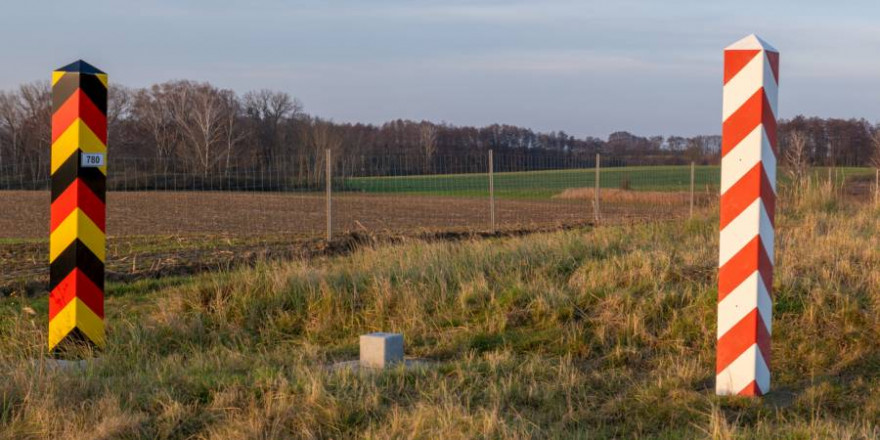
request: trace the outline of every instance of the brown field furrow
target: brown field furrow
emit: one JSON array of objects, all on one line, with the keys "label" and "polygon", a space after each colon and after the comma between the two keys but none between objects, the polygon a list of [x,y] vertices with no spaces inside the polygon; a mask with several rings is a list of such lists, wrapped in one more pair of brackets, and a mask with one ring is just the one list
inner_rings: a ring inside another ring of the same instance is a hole
[{"label": "brown field furrow", "polygon": [[[478,198],[394,195],[337,194],[333,199],[334,242],[327,243],[322,240],[326,231],[325,200],[322,194],[307,193],[133,192],[110,192],[108,196],[108,249],[106,266],[109,280],[125,280],[186,274],[251,263],[258,260],[329,254],[363,243],[395,241],[403,237],[434,239],[451,239],[490,232],[489,200]],[[49,193],[34,191],[0,191],[0,296],[20,292],[31,294],[44,292],[48,278],[48,255]],[[497,231],[501,234],[514,234],[589,224],[593,222],[593,202],[584,200],[504,200],[496,200]],[[686,200],[679,204],[618,203],[612,200],[602,205],[602,223],[679,218],[687,213]]]},{"label": "brown field furrow", "polygon": [[[183,235],[204,234],[238,236],[273,234],[288,234],[299,237],[321,237],[326,229],[325,202],[323,195],[312,193],[146,192],[110,192],[108,196],[108,216],[107,232],[110,237],[150,235]],[[484,230],[490,228],[489,201],[479,198],[389,195],[340,194],[333,197],[334,231],[340,232],[358,230],[404,233],[427,230]],[[592,220],[592,201],[576,199],[532,200],[505,200],[496,200],[496,217],[499,228],[537,227],[578,223]],[[45,238],[48,233],[49,196],[47,192],[29,191],[2,191],[0,195],[0,238]],[[612,216],[634,217],[656,216],[659,212],[666,217],[687,215],[687,199],[681,196],[680,203],[613,204],[613,200],[602,206]]]}]

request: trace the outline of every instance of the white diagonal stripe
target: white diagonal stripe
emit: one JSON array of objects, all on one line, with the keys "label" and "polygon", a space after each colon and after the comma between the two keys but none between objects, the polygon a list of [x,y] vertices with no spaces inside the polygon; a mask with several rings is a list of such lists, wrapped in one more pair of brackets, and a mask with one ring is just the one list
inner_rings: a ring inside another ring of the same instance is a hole
[{"label": "white diagonal stripe", "polygon": [[757,308],[768,333],[772,333],[772,300],[769,293],[759,272],[755,271],[721,301],[718,305],[718,320],[717,324],[718,330],[717,337],[719,339],[750,313]]},{"label": "white diagonal stripe", "polygon": [[763,163],[763,169],[772,188],[774,195],[777,194],[777,159],[763,124],[761,123],[762,131],[761,159]]},{"label": "white diagonal stripe", "polygon": [[772,263],[774,252],[774,231],[768,215],[760,197],[757,197],[754,202],[750,205],[721,230],[719,248],[719,268],[724,266],[729,260],[755,237],[760,235],[763,245]]},{"label": "white diagonal stripe", "polygon": [[721,175],[721,194],[726,192],[757,164],[761,162],[775,194],[776,191],[776,159],[762,123],[753,130],[753,131],[722,158]]},{"label": "white diagonal stripe", "polygon": [[747,65],[724,85],[723,92],[723,109],[722,120],[726,120],[762,87],[773,112],[774,118],[778,115],[778,86],[766,51],[761,51]]},{"label": "white diagonal stripe", "polygon": [[723,110],[722,121],[726,120],[741,107],[750,98],[761,88],[764,76],[765,57],[763,52],[760,52],[744,67],[732,78],[723,86]]},{"label": "white diagonal stripe", "polygon": [[756,342],[750,347],[720,373],[716,375],[716,394],[721,395],[734,395],[741,391],[753,381],[756,381],[762,394],[766,394],[770,389],[770,374],[769,369],[759,348]]}]

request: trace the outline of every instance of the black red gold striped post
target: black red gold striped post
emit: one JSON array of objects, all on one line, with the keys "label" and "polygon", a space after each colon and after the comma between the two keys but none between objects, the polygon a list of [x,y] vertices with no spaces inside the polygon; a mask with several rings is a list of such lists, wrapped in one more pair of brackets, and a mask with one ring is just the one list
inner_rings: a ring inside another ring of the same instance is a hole
[{"label": "black red gold striped post", "polygon": [[53,102],[51,160],[50,284],[48,347],[51,352],[61,351],[69,344],[86,344],[102,349],[105,344],[104,321],[104,292],[106,164],[107,140],[107,74],[81,60],[54,71],[52,77],[52,96]]}]

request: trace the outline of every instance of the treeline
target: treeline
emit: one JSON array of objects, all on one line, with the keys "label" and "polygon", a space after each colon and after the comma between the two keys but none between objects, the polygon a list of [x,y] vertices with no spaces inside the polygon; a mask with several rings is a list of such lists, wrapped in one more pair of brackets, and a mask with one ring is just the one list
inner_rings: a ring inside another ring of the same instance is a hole
[{"label": "treeline", "polygon": [[880,125],[875,125],[864,119],[825,119],[814,117],[798,116],[792,119],[780,122],[778,133],[783,161],[790,160],[792,154],[804,154],[806,162],[810,165],[839,166],[863,166],[880,167]]},{"label": "treeline", "polygon": [[[246,170],[251,173],[282,175],[291,182],[320,182],[325,168],[325,150],[331,150],[332,166],[349,174],[376,175],[475,171],[483,168],[488,150],[496,151],[496,170],[506,171],[591,162],[598,152],[611,159],[608,165],[714,163],[719,162],[720,136],[672,137],[640,137],[627,132],[612,133],[607,139],[574,137],[562,131],[543,133],[520,127],[496,124],[485,127],[456,126],[422,121],[395,120],[381,125],[336,123],[305,113],[301,102],[286,93],[267,90],[249,92],[242,95],[201,82],[173,81],[138,90],[112,85],[108,97],[109,159],[116,170],[147,172],[157,175],[183,173],[199,178],[228,180]],[[48,177],[51,110],[51,90],[49,82],[34,82],[0,94],[0,180],[37,181]],[[806,118],[802,117],[780,122],[780,149],[784,149],[795,132],[811,164],[870,165],[875,156],[879,128],[864,120]]]}]

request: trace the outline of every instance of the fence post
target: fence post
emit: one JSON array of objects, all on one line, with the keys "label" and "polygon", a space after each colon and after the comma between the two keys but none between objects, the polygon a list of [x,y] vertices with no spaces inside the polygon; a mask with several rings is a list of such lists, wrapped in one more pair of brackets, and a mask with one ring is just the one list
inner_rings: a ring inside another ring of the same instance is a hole
[{"label": "fence post", "polygon": [[880,204],[880,168],[874,169],[874,207],[877,207],[878,204]]},{"label": "fence post", "polygon": [[770,356],[772,305],[772,286],[774,259],[774,226],[776,192],[775,127],[778,90],[778,52],[755,35],[751,35],[724,49],[724,70],[721,184],[716,371],[716,394],[724,395],[762,396],[770,390]]},{"label": "fence post", "polygon": [[594,221],[598,224],[600,217],[600,195],[599,197],[600,189],[600,153],[596,153],[595,170],[595,176],[594,199]]},{"label": "fence post", "polygon": [[48,346],[50,352],[58,353],[84,343],[93,347],[103,348],[105,344],[104,309],[104,265],[106,250],[105,226],[106,222],[106,208],[107,74],[80,60],[54,71],[52,75],[51,193],[49,255],[50,267],[50,284]]},{"label": "fence post", "polygon": [[694,215],[695,195],[695,163],[696,162],[692,161],[690,171],[690,213],[689,215],[692,219]]},{"label": "fence post", "polygon": [[495,201],[494,182],[494,169],[493,150],[490,149],[488,153],[488,168],[489,186],[490,208],[490,219],[492,233],[496,231]]},{"label": "fence post", "polygon": [[332,238],[332,175],[331,152],[330,148],[325,150],[326,156],[325,160],[326,164],[325,178],[326,184],[326,237],[329,242]]}]

